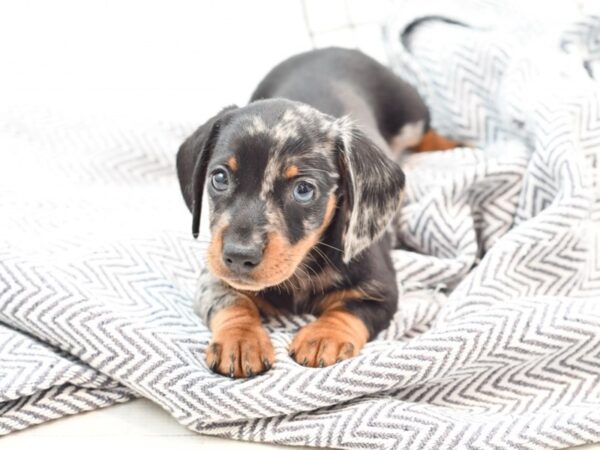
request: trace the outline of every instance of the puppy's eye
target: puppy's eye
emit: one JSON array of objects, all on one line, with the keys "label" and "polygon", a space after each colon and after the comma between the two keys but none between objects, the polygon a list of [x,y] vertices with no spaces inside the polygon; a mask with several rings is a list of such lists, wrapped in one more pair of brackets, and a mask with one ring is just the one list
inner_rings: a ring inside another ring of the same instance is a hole
[{"label": "puppy's eye", "polygon": [[293,193],[294,199],[300,203],[306,203],[312,200],[315,194],[315,187],[311,184],[305,181],[300,181],[295,185]]},{"label": "puppy's eye", "polygon": [[229,183],[229,177],[226,171],[222,169],[217,169],[212,173],[211,178],[211,183],[214,189],[218,191],[224,191],[228,189]]}]

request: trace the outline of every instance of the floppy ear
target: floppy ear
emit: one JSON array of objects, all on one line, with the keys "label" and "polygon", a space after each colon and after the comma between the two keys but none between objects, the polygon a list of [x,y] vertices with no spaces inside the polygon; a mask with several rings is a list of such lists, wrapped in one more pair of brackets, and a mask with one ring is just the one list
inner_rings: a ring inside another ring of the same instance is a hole
[{"label": "floppy ear", "polygon": [[348,262],[381,236],[401,206],[401,194],[406,179],[399,165],[388,157],[380,148],[347,118],[344,117],[336,121],[339,132],[337,150],[339,154],[339,162],[341,181],[341,190],[343,197],[342,214],[346,215],[346,223],[342,240],[344,262]]},{"label": "floppy ear", "polygon": [[230,106],[225,108],[198,128],[191,136],[186,139],[179,149],[176,162],[177,172],[181,190],[185,201],[193,216],[192,230],[194,238],[198,237],[202,203],[202,199],[207,167],[220,129],[225,125],[227,113],[237,108],[237,106]]}]

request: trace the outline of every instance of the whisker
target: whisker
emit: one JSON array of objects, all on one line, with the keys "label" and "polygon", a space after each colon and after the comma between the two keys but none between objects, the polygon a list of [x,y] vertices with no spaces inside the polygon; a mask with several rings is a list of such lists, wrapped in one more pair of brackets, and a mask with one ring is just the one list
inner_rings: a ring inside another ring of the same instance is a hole
[{"label": "whisker", "polygon": [[333,176],[337,176],[338,175],[334,173],[333,174],[331,170],[320,169],[315,168],[311,169],[299,170],[298,174],[301,175],[310,175],[316,173],[324,173],[329,174]]},{"label": "whisker", "polygon": [[[326,261],[324,261],[329,267],[333,267],[334,265],[333,263],[327,255],[320,249],[316,246],[314,248],[317,253]],[[321,266],[321,270],[324,270],[323,266],[322,268]]]},{"label": "whisker", "polygon": [[340,253],[344,251],[343,250],[331,245],[326,243],[322,241],[319,241],[317,245],[323,245],[330,248],[340,252]]},{"label": "whisker", "polygon": [[[307,264],[303,262],[303,266],[308,270],[312,271],[315,277],[319,276],[318,275],[316,271]],[[311,277],[310,276],[310,281],[313,288],[313,292],[315,292],[317,291],[314,279]],[[321,289],[322,293],[324,293],[324,289],[322,283],[321,285]]]}]

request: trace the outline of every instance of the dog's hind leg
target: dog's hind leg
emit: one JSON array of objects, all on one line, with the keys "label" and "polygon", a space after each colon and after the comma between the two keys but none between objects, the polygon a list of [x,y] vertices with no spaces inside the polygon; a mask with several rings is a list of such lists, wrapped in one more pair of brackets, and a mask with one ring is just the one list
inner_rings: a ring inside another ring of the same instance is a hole
[{"label": "dog's hind leg", "polygon": [[420,141],[416,146],[412,147],[412,151],[419,152],[436,151],[452,149],[458,147],[465,146],[464,144],[457,141],[452,140],[440,135],[436,132],[431,129],[425,133]]}]

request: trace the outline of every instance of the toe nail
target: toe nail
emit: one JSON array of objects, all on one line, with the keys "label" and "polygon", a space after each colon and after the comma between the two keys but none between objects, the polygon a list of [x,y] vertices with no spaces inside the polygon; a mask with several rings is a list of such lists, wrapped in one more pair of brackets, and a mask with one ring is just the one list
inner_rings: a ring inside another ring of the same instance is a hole
[{"label": "toe nail", "polygon": [[322,368],[325,366],[325,363],[323,359],[320,359],[319,362],[319,367]]},{"label": "toe nail", "polygon": [[249,378],[255,377],[253,376],[255,375],[252,369],[248,367],[247,366],[246,371]]},{"label": "toe nail", "polygon": [[266,370],[269,370],[271,367],[271,365],[269,361],[265,359],[262,362],[264,367],[265,367]]},{"label": "toe nail", "polygon": [[308,359],[305,357],[302,362],[302,365],[306,366],[308,363]]}]

